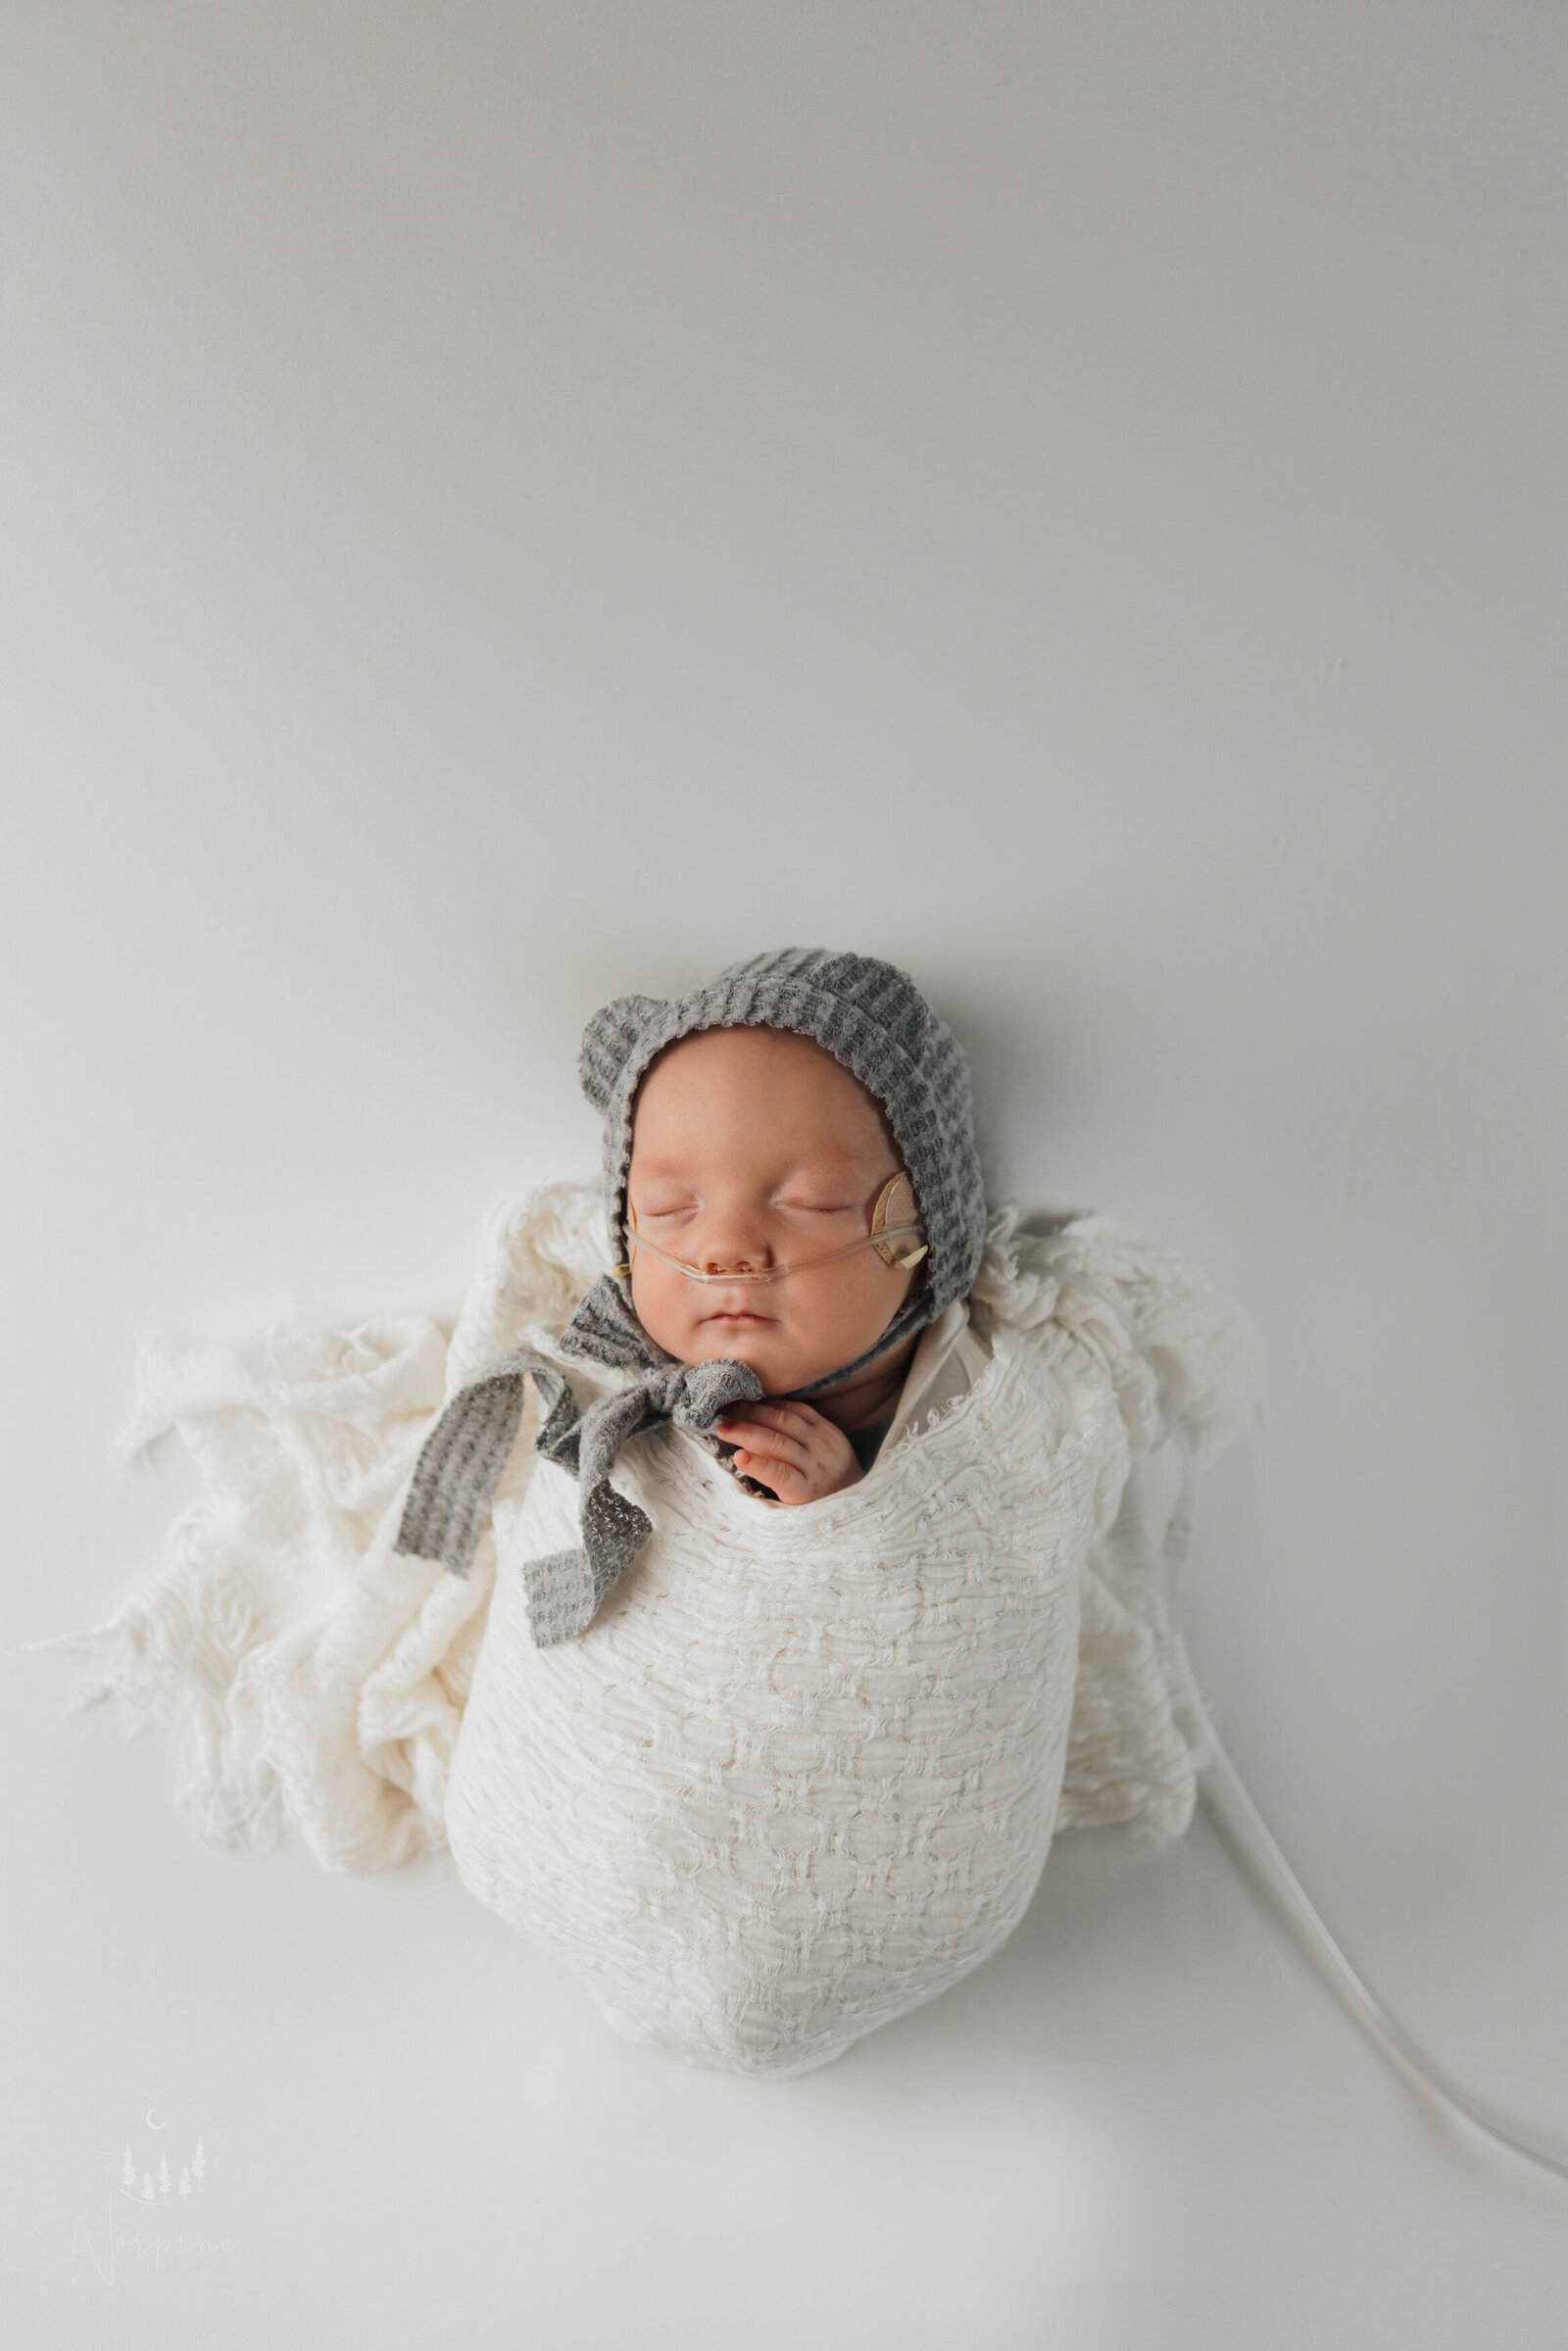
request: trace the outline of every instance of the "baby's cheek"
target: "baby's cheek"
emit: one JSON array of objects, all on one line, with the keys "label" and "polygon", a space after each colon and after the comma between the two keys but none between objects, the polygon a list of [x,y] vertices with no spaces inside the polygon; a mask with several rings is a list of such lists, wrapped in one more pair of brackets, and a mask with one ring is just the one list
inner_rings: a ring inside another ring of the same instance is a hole
[{"label": "baby's cheek", "polygon": [[666,1287],[656,1278],[640,1279],[635,1267],[630,1284],[633,1306],[645,1331],[666,1352],[681,1358],[686,1358],[695,1318],[689,1302],[677,1295],[671,1296]]}]

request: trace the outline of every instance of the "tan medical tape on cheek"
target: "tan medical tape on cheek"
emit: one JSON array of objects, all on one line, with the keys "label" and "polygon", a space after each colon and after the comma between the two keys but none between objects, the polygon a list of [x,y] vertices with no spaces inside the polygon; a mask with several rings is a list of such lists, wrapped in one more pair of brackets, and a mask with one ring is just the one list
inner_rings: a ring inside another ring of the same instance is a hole
[{"label": "tan medical tape on cheek", "polygon": [[[874,1204],[871,1217],[872,1245],[885,1264],[911,1270],[927,1253],[916,1199],[908,1176],[901,1170],[883,1186]],[[918,1237],[921,1246],[900,1250],[892,1245],[909,1236]]]}]

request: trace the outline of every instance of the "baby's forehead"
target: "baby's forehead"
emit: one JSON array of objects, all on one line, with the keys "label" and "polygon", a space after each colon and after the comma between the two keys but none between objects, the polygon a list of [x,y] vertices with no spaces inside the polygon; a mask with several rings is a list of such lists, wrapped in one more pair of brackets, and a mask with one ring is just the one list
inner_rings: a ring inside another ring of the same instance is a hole
[{"label": "baby's forehead", "polygon": [[639,1157],[701,1150],[721,1134],[730,1152],[742,1148],[759,1158],[777,1159],[781,1145],[790,1145],[790,1156],[849,1164],[885,1151],[892,1140],[886,1113],[874,1095],[822,1045],[794,1031],[758,1025],[698,1031],[675,1042],[657,1054],[640,1083],[632,1107],[633,1151]]}]

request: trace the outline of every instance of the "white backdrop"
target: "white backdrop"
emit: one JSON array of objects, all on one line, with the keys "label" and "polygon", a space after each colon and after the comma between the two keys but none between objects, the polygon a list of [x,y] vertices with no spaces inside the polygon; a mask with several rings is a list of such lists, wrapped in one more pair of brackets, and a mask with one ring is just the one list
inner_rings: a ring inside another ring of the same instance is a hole
[{"label": "white backdrop", "polygon": [[[1200,1825],[1175,1852],[1064,1842],[1008,1948],[953,1993],[796,2084],[709,2079],[612,2039],[568,1976],[510,1936],[435,1861],[368,1882],[205,1848],[172,1801],[172,1757],[101,1713],[66,1720],[72,1661],[15,1646],[102,1617],[153,1571],[182,1473],[110,1482],[139,1329],[233,1334],[269,1317],[454,1308],[484,1210],[538,1178],[592,1171],[597,1138],[572,1077],[580,1022],[612,992],[673,990],[760,946],[847,944],[909,966],[972,1053],[994,1198],[1106,1210],[1192,1252],[1264,1323],[1274,1373],[1266,1418],[1207,1485],[1188,1606],[1198,1667],[1244,1773],[1325,1910],[1396,2007],[1478,2087],[1566,2131],[1562,943],[1568,17],[1543,0],[1451,4],[563,0],[11,0],[3,39],[6,1150],[9,1815],[7,2290],[27,2346],[471,2345],[1316,2351],[1321,2344],[1558,2346],[1568,2318],[1567,2195],[1441,2121],[1364,2047]],[[202,2139],[202,2252],[125,2245],[119,2165]]]}]

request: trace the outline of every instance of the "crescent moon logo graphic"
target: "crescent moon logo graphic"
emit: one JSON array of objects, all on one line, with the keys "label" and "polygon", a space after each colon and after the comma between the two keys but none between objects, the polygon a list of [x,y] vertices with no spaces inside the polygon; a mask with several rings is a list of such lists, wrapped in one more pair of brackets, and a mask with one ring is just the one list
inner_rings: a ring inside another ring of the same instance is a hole
[{"label": "crescent moon logo graphic", "polygon": [[168,2128],[168,2121],[160,2122],[154,2120],[152,2110],[149,2109],[145,2117],[146,2126],[151,2130],[157,2131]]}]

